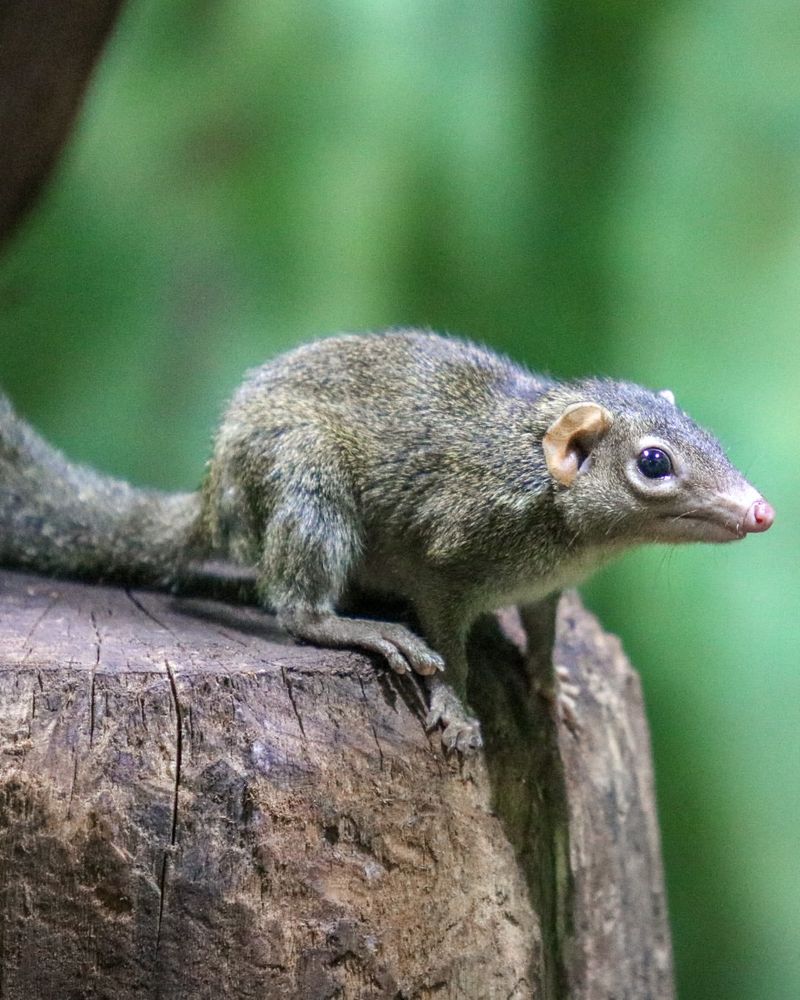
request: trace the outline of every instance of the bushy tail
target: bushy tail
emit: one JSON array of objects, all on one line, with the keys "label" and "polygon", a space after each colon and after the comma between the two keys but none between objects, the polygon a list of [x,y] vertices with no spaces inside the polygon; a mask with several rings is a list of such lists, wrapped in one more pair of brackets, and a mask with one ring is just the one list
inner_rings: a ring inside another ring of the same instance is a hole
[{"label": "bushy tail", "polygon": [[139,489],[69,461],[15,414],[9,402],[0,392],[0,565],[23,567],[53,575],[157,586],[170,586],[189,555],[195,535],[200,503],[198,494],[171,494]]}]

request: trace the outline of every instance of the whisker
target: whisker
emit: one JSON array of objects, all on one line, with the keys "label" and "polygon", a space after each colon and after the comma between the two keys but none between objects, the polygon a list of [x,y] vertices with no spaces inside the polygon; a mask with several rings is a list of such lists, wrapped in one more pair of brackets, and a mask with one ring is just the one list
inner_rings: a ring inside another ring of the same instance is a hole
[{"label": "whisker", "polygon": [[679,520],[685,517],[689,517],[702,512],[702,508],[700,507],[685,511],[680,514],[670,518],[670,520],[675,521]]}]

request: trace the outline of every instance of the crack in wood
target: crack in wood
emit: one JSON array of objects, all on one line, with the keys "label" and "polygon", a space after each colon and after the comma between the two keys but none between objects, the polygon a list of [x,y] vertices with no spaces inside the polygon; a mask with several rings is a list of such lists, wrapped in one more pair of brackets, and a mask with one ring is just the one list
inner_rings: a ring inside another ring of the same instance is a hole
[{"label": "crack in wood", "polygon": [[[72,776],[68,798],[66,817],[67,819],[71,819],[72,811],[72,805],[74,796],[74,792],[77,781],[78,771],[78,756],[77,749],[73,747],[73,769]],[[2,996],[0,992],[0,1000],[1,1000]]]},{"label": "crack in wood", "polygon": [[228,641],[233,642],[241,646],[246,648],[248,644],[240,638],[221,628],[217,628],[216,632]]},{"label": "crack in wood", "polygon": [[166,878],[169,855],[168,850],[165,850],[162,862],[159,883],[159,908],[156,933],[156,937],[154,957],[154,963],[157,964],[160,949],[161,939],[161,934],[165,902]]},{"label": "crack in wood", "polygon": [[134,595],[130,589],[124,587],[124,592],[128,598],[140,612],[157,625],[175,638],[176,643],[179,647],[183,646],[176,636],[172,628],[155,615]]},{"label": "crack in wood", "polygon": [[156,934],[155,957],[157,961],[160,948],[162,928],[166,901],[166,882],[170,856],[174,852],[177,840],[178,812],[183,750],[183,717],[174,672],[168,660],[164,660],[172,701],[174,706],[176,718],[176,737],[175,776],[173,796],[170,837],[169,845],[165,849],[161,869],[159,884],[159,910]]},{"label": "crack in wood", "polygon": [[296,703],[292,686],[287,674],[285,666],[281,666],[281,673],[286,690],[301,732],[305,740],[307,739],[301,716]]},{"label": "crack in wood", "polygon": [[[374,723],[370,719],[370,726],[376,747],[379,755],[380,769],[384,770],[384,756]],[[369,714],[370,704],[366,692],[362,677],[358,676],[358,680],[363,700]]]},{"label": "crack in wood", "polygon": [[183,741],[183,720],[182,711],[178,695],[175,676],[169,661],[165,659],[165,665],[176,715],[176,756],[171,835],[170,842],[173,847],[176,842],[176,836],[178,816],[179,792],[182,765]]},{"label": "crack in wood", "polygon": [[23,647],[28,647],[22,660],[22,663],[26,663],[33,651],[33,646],[27,646],[31,641],[33,636],[40,625],[50,612],[55,605],[61,600],[61,594],[57,594],[50,601],[34,621],[27,633],[23,643]]},{"label": "crack in wood", "polygon": [[102,638],[97,623],[95,612],[91,610],[90,617],[95,635],[95,660],[91,667],[90,686],[89,705],[90,721],[89,744],[91,749],[94,742],[95,720],[95,697],[96,675],[101,656],[101,650]]}]

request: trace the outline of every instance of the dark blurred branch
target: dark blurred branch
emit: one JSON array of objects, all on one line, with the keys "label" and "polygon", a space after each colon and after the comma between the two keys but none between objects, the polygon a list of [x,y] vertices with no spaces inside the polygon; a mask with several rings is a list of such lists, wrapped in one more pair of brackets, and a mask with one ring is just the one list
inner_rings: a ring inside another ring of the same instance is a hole
[{"label": "dark blurred branch", "polygon": [[0,6],[0,181],[0,245],[5,242],[34,202],[51,171],[73,124],[95,62],[124,0],[5,0]]}]

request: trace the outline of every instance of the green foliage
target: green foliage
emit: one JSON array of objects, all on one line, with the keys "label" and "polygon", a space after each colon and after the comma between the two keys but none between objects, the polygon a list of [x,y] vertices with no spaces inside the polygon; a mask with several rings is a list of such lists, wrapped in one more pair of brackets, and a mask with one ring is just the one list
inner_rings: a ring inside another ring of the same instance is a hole
[{"label": "green foliage", "polygon": [[0,264],[0,374],[22,411],[72,454],[141,483],[184,488],[198,483],[216,415],[246,367],[312,335],[414,323],[470,334],[542,369],[558,373],[601,372],[674,389],[682,406],[715,430],[779,511],[774,531],[731,548],[646,552],[628,557],[587,588],[606,624],[620,632],[643,677],[651,715],[681,997],[782,1000],[798,996],[798,718],[798,492],[792,458],[797,419],[800,211],[800,10],[791,3],[540,3],[505,0],[499,5],[343,0],[313,5],[235,0],[139,0],[129,8],[99,68],[82,121],[47,195]]}]

